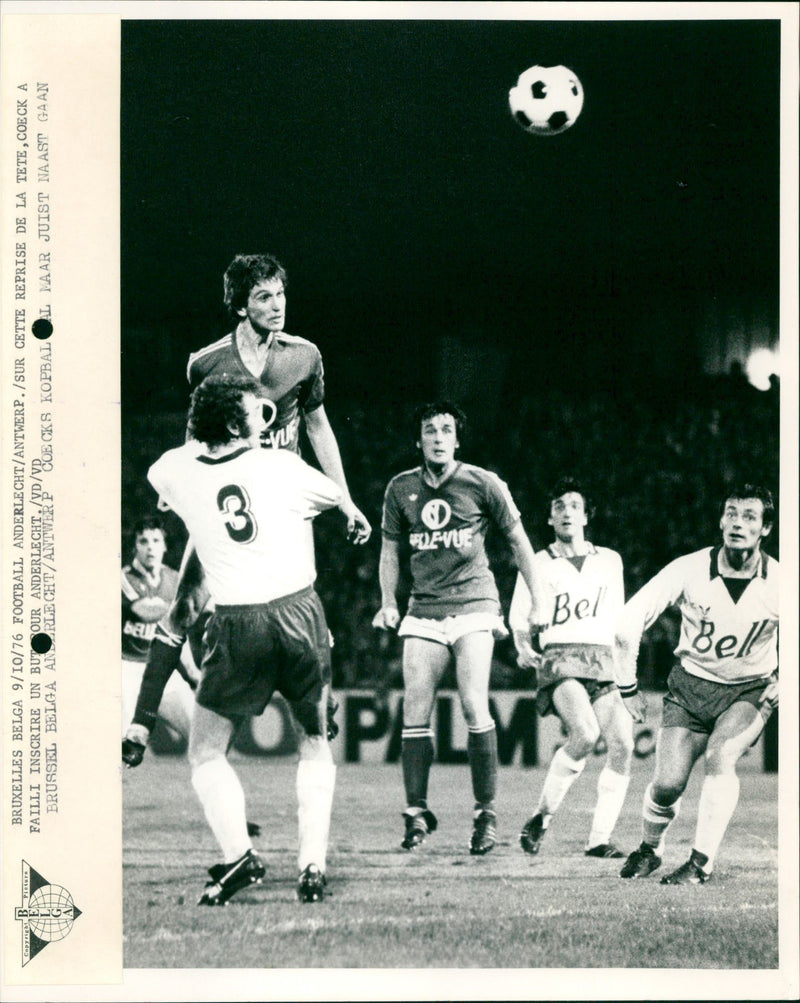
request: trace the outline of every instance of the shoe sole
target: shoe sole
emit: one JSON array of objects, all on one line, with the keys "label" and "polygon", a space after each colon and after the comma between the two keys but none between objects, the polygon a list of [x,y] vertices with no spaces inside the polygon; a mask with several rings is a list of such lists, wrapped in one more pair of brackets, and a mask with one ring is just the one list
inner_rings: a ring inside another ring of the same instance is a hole
[{"label": "shoe sole", "polygon": [[494,842],[490,845],[480,848],[470,847],[470,854],[473,855],[480,856],[485,855],[493,849],[496,844]]}]

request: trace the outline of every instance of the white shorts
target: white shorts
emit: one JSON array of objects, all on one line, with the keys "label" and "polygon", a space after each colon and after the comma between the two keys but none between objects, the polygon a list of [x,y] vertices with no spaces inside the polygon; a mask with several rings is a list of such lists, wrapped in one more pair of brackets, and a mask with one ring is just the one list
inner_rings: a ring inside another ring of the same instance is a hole
[{"label": "white shorts", "polygon": [[[177,733],[188,738],[195,700],[194,692],[180,673],[176,670],[171,675],[165,687],[158,711],[159,716]],[[131,722],[135,709],[146,663],[122,658],[122,729],[124,735]]]},{"label": "white shorts", "polygon": [[432,619],[406,615],[401,622],[397,636],[406,637],[417,637],[433,641],[450,647],[462,636],[477,632],[491,632],[496,640],[501,640],[509,635],[502,618],[496,614],[485,612],[476,612],[465,614],[448,616],[443,619]]}]

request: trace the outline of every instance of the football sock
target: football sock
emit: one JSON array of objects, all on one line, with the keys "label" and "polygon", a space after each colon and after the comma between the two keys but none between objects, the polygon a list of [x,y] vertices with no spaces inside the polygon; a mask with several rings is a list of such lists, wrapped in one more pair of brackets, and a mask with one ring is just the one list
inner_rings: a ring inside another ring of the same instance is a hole
[{"label": "football sock", "polygon": [[132,723],[142,725],[152,731],[155,725],[159,707],[167,682],[180,663],[183,640],[180,636],[167,632],[162,628],[156,635],[151,645],[138,696]]},{"label": "football sock", "polygon": [[333,762],[316,760],[299,760],[296,781],[299,842],[298,865],[301,872],[310,864],[315,864],[321,871],[325,871],[336,770]]},{"label": "football sock", "polygon": [[700,796],[694,849],[707,857],[708,861],[702,868],[708,872],[713,869],[714,861],[728,825],[738,802],[740,785],[739,778],[734,773],[733,774],[707,775],[704,780]]},{"label": "football sock", "polygon": [[587,759],[575,760],[567,754],[563,747],[559,747],[556,751],[550,764],[536,811],[544,816],[546,821],[554,814],[562,802],[568,790],[583,771]]},{"label": "football sock", "polygon": [[645,792],[643,802],[643,810],[642,833],[643,842],[653,847],[658,855],[663,855],[665,834],[669,825],[679,813],[681,798],[678,798],[672,805],[661,805],[652,800],[652,784],[649,784]]},{"label": "football sock", "polygon": [[498,764],[497,737],[494,721],[488,726],[468,729],[467,748],[476,810],[484,809],[493,810],[496,791]]},{"label": "football sock", "polygon": [[631,777],[616,772],[605,766],[598,777],[597,788],[597,800],[588,841],[587,848],[609,843],[611,835],[621,811]]},{"label": "football sock", "polygon": [[427,807],[427,799],[429,775],[434,756],[433,731],[429,726],[416,726],[402,728],[402,746],[401,750],[402,768],[407,807]]},{"label": "football sock", "polygon": [[192,770],[192,784],[204,810],[207,821],[221,849],[224,863],[234,862],[253,846],[247,832],[245,808],[245,796],[237,774],[224,756],[218,756],[199,765]]}]

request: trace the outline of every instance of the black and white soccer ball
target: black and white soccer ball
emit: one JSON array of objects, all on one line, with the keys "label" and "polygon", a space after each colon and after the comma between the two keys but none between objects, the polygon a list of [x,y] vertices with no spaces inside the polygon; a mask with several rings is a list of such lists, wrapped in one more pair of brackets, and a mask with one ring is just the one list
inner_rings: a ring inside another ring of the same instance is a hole
[{"label": "black and white soccer ball", "polygon": [[534,135],[551,136],[564,132],[573,125],[581,113],[584,97],[582,84],[573,71],[562,65],[549,67],[535,65],[525,70],[509,93],[510,110],[517,123],[527,132]]}]

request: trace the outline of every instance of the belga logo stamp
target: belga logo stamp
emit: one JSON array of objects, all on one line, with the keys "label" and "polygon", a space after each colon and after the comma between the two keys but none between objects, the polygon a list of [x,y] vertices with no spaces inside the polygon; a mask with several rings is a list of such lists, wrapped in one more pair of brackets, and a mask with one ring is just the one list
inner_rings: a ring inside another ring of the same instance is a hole
[{"label": "belga logo stamp", "polygon": [[64,939],[70,932],[74,922],[81,914],[81,910],[75,906],[70,892],[62,886],[50,883],[23,859],[22,864],[22,904],[15,908],[15,920],[22,922],[22,963],[23,967],[50,943]]}]

